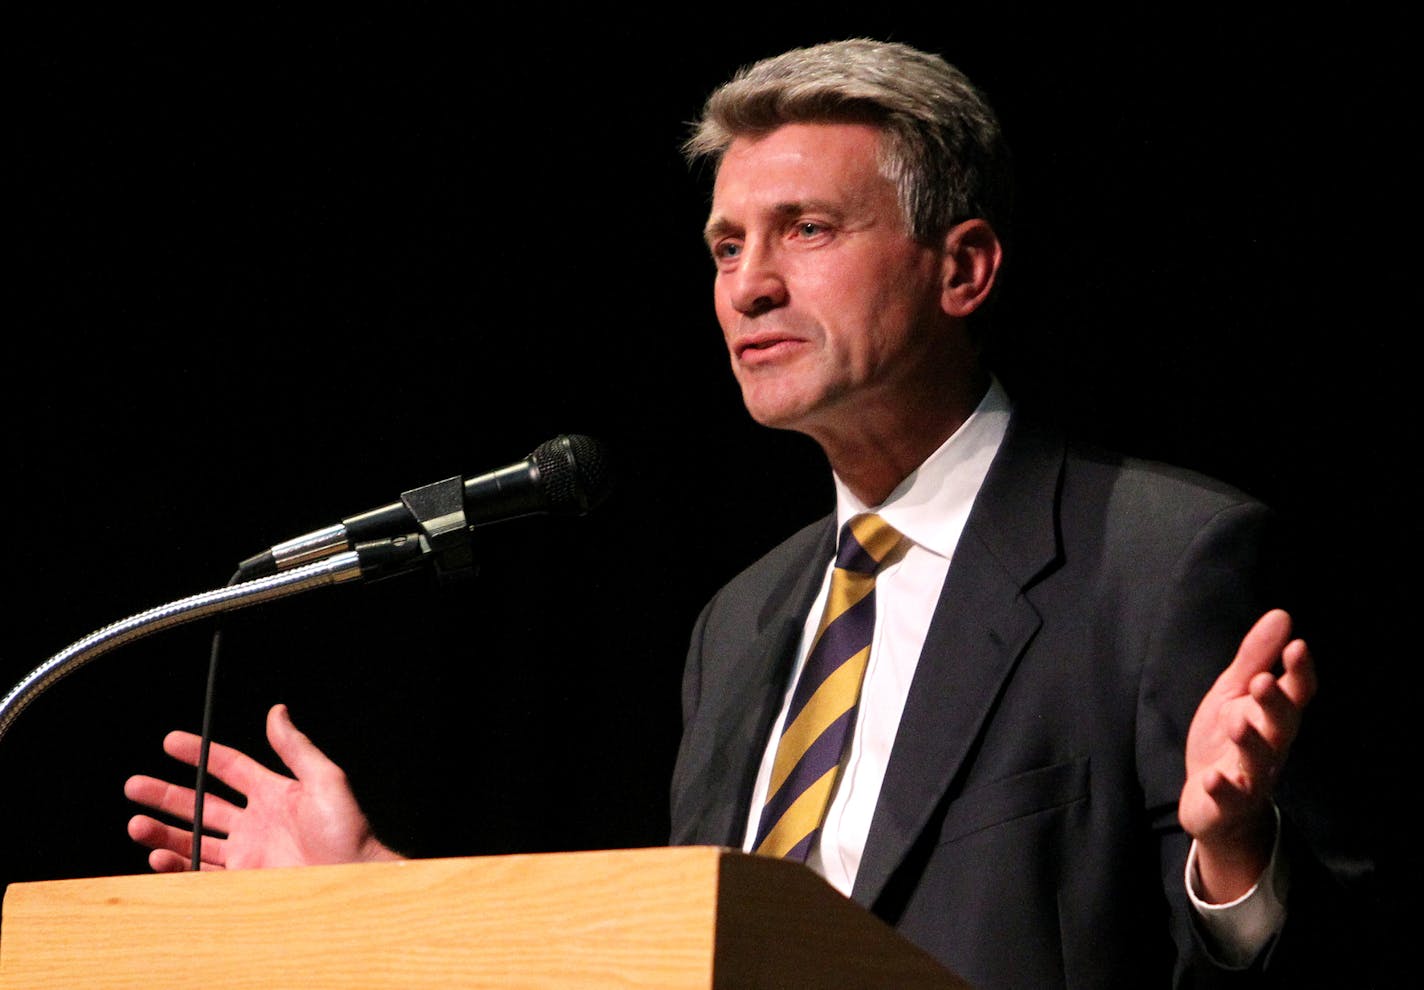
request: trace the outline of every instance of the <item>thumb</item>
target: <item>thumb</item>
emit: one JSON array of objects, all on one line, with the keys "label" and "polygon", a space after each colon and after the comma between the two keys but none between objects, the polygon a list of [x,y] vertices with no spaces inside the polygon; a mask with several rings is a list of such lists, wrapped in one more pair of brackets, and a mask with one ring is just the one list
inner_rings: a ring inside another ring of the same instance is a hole
[{"label": "thumb", "polygon": [[267,737],[272,749],[299,781],[339,769],[311,740],[294,725],[286,705],[277,704],[269,711],[267,721]]}]

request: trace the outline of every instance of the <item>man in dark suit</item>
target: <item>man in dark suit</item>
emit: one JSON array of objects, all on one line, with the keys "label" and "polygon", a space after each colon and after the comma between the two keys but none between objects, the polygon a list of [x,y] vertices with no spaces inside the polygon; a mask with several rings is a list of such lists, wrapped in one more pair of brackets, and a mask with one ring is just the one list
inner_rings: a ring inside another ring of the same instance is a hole
[{"label": "man in dark suit", "polygon": [[[979,360],[978,324],[999,276],[1008,190],[1005,154],[993,112],[957,70],[907,46],[852,41],[789,53],[756,65],[713,95],[689,150],[718,163],[707,241],[716,265],[716,308],[747,409],[759,423],[809,434],[826,452],[838,489],[837,516],[803,530],[728,585],[704,611],[694,632],[684,690],[686,728],[673,784],[673,841],[740,845],[799,857],[977,985],[1035,986],[1163,982],[1273,965],[1297,917],[1270,792],[1315,685],[1310,658],[1283,611],[1263,612],[1272,602],[1268,513],[1240,493],[1184,473],[1079,450],[1021,418]],[[212,771],[248,796],[245,810],[217,802],[211,823],[229,837],[204,846],[204,862],[228,867],[385,858],[339,774],[277,708],[268,720],[271,742],[298,779],[278,777],[233,750],[214,749]],[[140,815],[129,826],[157,869],[181,869],[187,855],[187,834]],[[149,778],[133,778],[129,796],[163,812],[191,814],[191,794]],[[856,665],[823,669],[822,629],[854,618]],[[845,586],[831,565],[839,544],[875,564]],[[812,734],[801,713],[824,711],[821,683],[850,689]],[[811,758],[830,757],[805,790],[789,791]],[[174,733],[165,748],[192,762],[197,740]]]},{"label": "man in dark suit", "polygon": [[802,531],[729,584],[705,610],[694,633],[684,689],[685,733],[673,785],[673,841],[776,848],[765,808],[790,806],[804,743],[782,761],[783,729],[811,718],[814,693],[797,685],[829,676],[812,661],[834,579],[828,575],[842,525],[873,513],[907,538],[876,577],[875,628],[859,691],[819,720],[847,722],[830,778],[815,822],[781,844],[897,927],[977,985],[1142,984],[1262,963],[1288,914],[1270,790],[1314,686],[1309,657],[1283,612],[1261,613],[1275,601],[1268,512],[1236,491],[1186,473],[1073,449],[1055,434],[1022,420],[980,363],[975,324],[992,293],[1003,255],[997,231],[1007,214],[1006,156],[993,113],[962,75],[938,59],[902,46],[850,41],[787,53],[749,68],[711,97],[688,150],[719,166],[706,238],[717,266],[716,307],[746,407],[761,424],[808,433],[825,451],[837,481],[837,515]]}]

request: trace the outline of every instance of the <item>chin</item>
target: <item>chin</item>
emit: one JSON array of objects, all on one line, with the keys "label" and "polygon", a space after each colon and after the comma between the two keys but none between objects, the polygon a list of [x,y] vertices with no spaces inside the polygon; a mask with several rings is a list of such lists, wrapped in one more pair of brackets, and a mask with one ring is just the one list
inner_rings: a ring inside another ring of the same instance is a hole
[{"label": "chin", "polygon": [[776,428],[783,428],[787,420],[795,418],[798,412],[803,411],[800,403],[772,388],[743,385],[741,390],[743,403],[751,418],[761,425]]},{"label": "chin", "polygon": [[744,383],[742,387],[742,397],[746,410],[755,422],[769,428],[807,433],[813,422],[824,416],[830,404],[829,397],[818,391],[807,392],[783,387],[771,387],[769,382],[754,383],[752,388]]},{"label": "chin", "polygon": [[810,409],[801,405],[757,403],[747,402],[746,407],[751,418],[760,425],[772,429],[787,430],[805,433],[810,419]]}]

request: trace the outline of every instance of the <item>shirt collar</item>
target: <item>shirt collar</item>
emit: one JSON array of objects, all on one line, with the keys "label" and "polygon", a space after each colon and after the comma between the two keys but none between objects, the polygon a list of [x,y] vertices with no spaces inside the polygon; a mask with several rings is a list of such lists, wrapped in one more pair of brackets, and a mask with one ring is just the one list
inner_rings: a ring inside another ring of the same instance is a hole
[{"label": "shirt collar", "polygon": [[951,555],[979,491],[1006,432],[1011,410],[1010,398],[995,377],[975,410],[955,432],[914,471],[903,480],[879,507],[867,507],[833,474],[837,497],[837,528],[855,515],[872,510],[914,543],[946,558]]}]

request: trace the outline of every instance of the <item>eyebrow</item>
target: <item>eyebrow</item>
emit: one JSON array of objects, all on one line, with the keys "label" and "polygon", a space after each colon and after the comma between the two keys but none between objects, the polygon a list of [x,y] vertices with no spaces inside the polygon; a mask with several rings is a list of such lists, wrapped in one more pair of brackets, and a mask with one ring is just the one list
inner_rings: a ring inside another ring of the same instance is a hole
[{"label": "eyebrow", "polygon": [[710,248],[716,240],[739,229],[738,226],[723,218],[719,217],[710,220],[704,228],[703,239]]},{"label": "eyebrow", "polygon": [[[787,201],[774,204],[769,211],[778,219],[785,220],[806,212],[822,213],[837,221],[843,220],[844,208],[823,200],[806,200],[804,201]],[[742,226],[722,217],[711,217],[702,234],[709,247],[720,237],[741,232]]]}]

